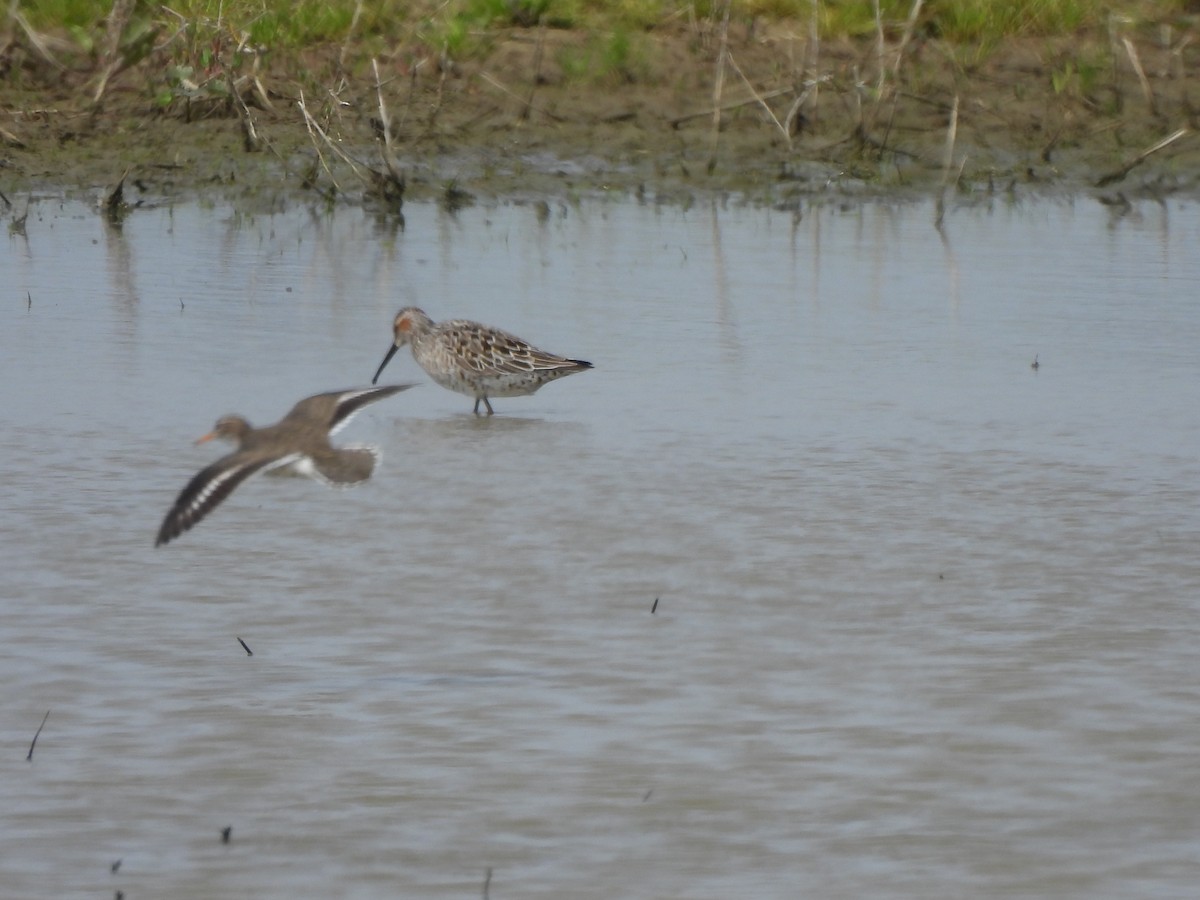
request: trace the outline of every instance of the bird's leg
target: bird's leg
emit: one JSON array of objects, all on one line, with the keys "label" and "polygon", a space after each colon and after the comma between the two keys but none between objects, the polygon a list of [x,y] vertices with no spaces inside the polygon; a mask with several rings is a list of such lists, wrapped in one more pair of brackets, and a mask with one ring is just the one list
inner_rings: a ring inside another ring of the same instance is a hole
[{"label": "bird's leg", "polygon": [[494,415],[494,411],[487,397],[485,395],[482,399],[487,411],[487,415],[490,416]]}]

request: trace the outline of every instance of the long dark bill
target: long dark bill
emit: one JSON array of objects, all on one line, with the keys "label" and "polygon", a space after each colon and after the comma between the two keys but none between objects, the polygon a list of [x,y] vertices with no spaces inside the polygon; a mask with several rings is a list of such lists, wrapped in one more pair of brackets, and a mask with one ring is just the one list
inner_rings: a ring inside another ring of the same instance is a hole
[{"label": "long dark bill", "polygon": [[382,372],[390,360],[396,352],[398,348],[394,343],[387,352],[376,372],[372,380],[372,385],[376,384]]}]

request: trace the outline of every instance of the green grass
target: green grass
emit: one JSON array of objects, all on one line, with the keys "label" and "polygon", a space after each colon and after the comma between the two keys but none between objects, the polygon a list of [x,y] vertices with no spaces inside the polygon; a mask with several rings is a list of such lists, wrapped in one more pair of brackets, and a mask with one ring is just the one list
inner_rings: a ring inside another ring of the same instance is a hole
[{"label": "green grass", "polygon": [[[178,0],[167,4],[200,31],[222,32],[235,41],[247,34],[253,43],[279,50],[347,40],[352,26],[354,39],[380,38],[393,44],[433,35],[464,53],[479,52],[487,43],[478,37],[492,29],[543,25],[625,35],[717,17],[724,8],[720,0],[405,0],[235,0]],[[1067,35],[1086,28],[1103,29],[1114,12],[1138,22],[1167,21],[1186,14],[1186,0],[926,0],[918,24],[924,33],[957,43],[995,44],[1007,37]],[[102,34],[110,0],[24,0],[21,9],[35,28],[94,36]],[[873,0],[820,0],[815,5],[822,38],[871,36],[876,30]],[[815,12],[813,0],[733,0],[729,11],[735,20],[793,21],[806,26]],[[892,35],[904,28],[913,0],[879,0],[883,22]],[[151,0],[139,0],[139,16],[156,22],[165,36],[179,29],[179,20]]]},{"label": "green grass", "polygon": [[580,48],[563,48],[558,55],[558,62],[568,81],[599,84],[616,84],[637,82],[647,78],[651,70],[650,60],[653,50],[647,46],[645,36],[622,29],[609,32],[592,34]]}]

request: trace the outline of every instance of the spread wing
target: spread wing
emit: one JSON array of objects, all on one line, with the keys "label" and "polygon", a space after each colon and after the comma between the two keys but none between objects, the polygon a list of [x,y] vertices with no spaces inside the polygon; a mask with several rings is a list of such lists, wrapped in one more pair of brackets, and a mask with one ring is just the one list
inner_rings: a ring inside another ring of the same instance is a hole
[{"label": "spread wing", "polygon": [[334,434],[346,425],[357,412],[368,404],[416,386],[414,383],[408,383],[343,391],[333,393],[334,406],[329,425],[329,435]]},{"label": "spread wing", "polygon": [[239,451],[228,455],[202,470],[183,489],[164,519],[157,536],[155,546],[163,545],[190,529],[228,497],[238,485],[257,472],[292,462],[300,455],[264,456]]}]

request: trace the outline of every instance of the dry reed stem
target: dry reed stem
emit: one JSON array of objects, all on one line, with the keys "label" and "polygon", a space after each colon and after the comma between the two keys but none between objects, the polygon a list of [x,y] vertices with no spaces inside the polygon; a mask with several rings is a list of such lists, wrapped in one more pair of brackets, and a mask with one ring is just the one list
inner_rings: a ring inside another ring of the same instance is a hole
[{"label": "dry reed stem", "polygon": [[546,28],[544,23],[539,25],[537,42],[535,48],[533,63],[533,75],[529,92],[520,116],[522,120],[527,120],[533,107],[533,99],[541,77],[541,70],[543,59]]},{"label": "dry reed stem", "polygon": [[260,149],[261,140],[258,135],[248,109],[238,89],[231,68],[225,67],[228,88],[243,130],[244,146],[246,152],[254,152]]},{"label": "dry reed stem", "polygon": [[879,0],[873,0],[873,7],[876,30],[877,82],[877,104],[882,96],[885,74],[885,64],[884,60],[886,46],[880,4]]},{"label": "dry reed stem", "polygon": [[1103,187],[1122,179],[1134,168],[1152,155],[1166,148],[1189,133],[1188,127],[1183,127],[1135,156],[1117,169],[1103,176],[1095,182],[1095,187]]},{"label": "dry reed stem", "polygon": [[959,97],[955,95],[951,108],[943,160],[943,170],[942,185],[944,186],[948,178],[949,170],[953,163],[953,157],[955,146],[958,121]]},{"label": "dry reed stem", "polygon": [[818,26],[819,14],[819,0],[811,0],[812,12],[809,23],[809,70],[812,74],[808,80],[812,86],[812,117],[815,126],[819,116],[819,85],[820,81],[819,68],[819,62],[820,42]]},{"label": "dry reed stem", "polygon": [[116,184],[106,196],[103,208],[108,222],[114,225],[119,225],[128,208],[124,200],[124,195],[123,191],[125,182],[130,171],[130,167],[127,167]]},{"label": "dry reed stem", "polygon": [[352,171],[358,174],[356,167],[343,152],[329,138],[324,131],[308,111],[302,88],[297,103],[302,113],[321,166],[330,178],[334,188],[339,193],[343,192],[325,157],[318,142],[317,137],[322,138],[328,147],[350,163]]},{"label": "dry reed stem", "polygon": [[136,7],[136,0],[115,0],[108,17],[105,37],[100,57],[102,66],[92,100],[93,104],[99,104],[105,92],[111,77],[124,68],[125,62],[119,54],[121,37],[132,18]]},{"label": "dry reed stem", "polygon": [[0,142],[8,146],[20,149],[26,146],[25,142],[14,133],[0,125]]},{"label": "dry reed stem", "polygon": [[[945,195],[953,159],[957,131],[959,98],[956,94],[951,110],[946,139],[943,161],[943,171],[935,211],[935,227],[940,231],[943,224],[945,209]],[[961,168],[958,175],[961,176]]]},{"label": "dry reed stem", "polygon": [[923,0],[914,0],[904,31],[897,49],[897,54],[892,74],[894,79],[898,77],[905,50],[911,39],[917,19],[923,5]]},{"label": "dry reed stem", "polygon": [[[444,88],[448,72],[451,64],[448,55],[448,48],[444,45],[437,59],[439,78],[435,93],[435,100],[426,120],[422,136],[432,134],[437,126],[437,121],[441,111],[444,98]],[[414,71],[414,89],[415,87],[415,69]]]},{"label": "dry reed stem", "polygon": [[713,91],[713,115],[710,157],[708,163],[709,173],[715,168],[721,120],[721,99],[723,95],[724,77],[724,66],[727,54],[728,38],[728,28],[731,0],[724,0],[722,19],[719,34],[719,42]]},{"label": "dry reed stem", "polygon": [[522,104],[523,108],[527,107],[557,122],[564,122],[569,121],[564,117],[560,116],[545,109],[534,105],[527,98],[523,98],[506,86],[493,76],[484,71],[479,71],[479,77],[493,87]]},{"label": "dry reed stem", "polygon": [[382,89],[383,85],[379,72],[377,61],[374,57],[372,63],[381,129],[383,133],[383,146],[381,150],[381,154],[387,174],[388,187],[399,196],[403,195],[405,184],[404,176],[395,166],[392,146],[391,121],[384,99]]},{"label": "dry reed stem", "polygon": [[1142,66],[1136,49],[1129,37],[1123,37],[1122,41],[1126,52],[1139,82],[1146,101],[1152,113],[1157,114],[1157,109],[1154,95],[1151,86]]},{"label": "dry reed stem", "polygon": [[19,0],[11,0],[8,12],[9,20],[19,26],[24,33],[34,51],[44,62],[61,71],[66,71],[66,66],[59,62],[50,50],[48,37],[36,31],[19,10]]},{"label": "dry reed stem", "polygon": [[791,144],[791,138],[790,134],[771,109],[762,96],[760,96],[744,73],[737,64],[731,54],[727,52],[727,58],[730,65],[734,70],[741,77],[747,88],[751,93],[756,101],[761,105],[784,136],[785,140],[790,148]]},{"label": "dry reed stem", "polygon": [[350,25],[348,27],[345,39],[339,52],[338,63],[338,69],[344,71],[345,65],[345,59],[349,49],[351,41],[363,10],[363,0],[357,0]]},{"label": "dry reed stem", "polygon": [[[721,111],[725,112],[758,102],[771,99],[792,92],[793,88],[780,88],[747,98],[728,102],[721,107]],[[683,114],[666,121],[672,128],[676,128],[683,123],[696,118],[707,117],[713,115],[713,110],[707,107],[698,111]],[[807,98],[807,91],[803,96]]]},{"label": "dry reed stem", "polygon": [[867,130],[862,100],[862,96],[865,85],[861,79],[860,72],[857,63],[852,68],[853,80],[853,89],[854,105],[857,122],[855,132],[859,137],[862,143],[866,143]]},{"label": "dry reed stem", "polygon": [[392,141],[391,132],[391,120],[384,99],[382,91],[382,83],[376,58],[372,58],[372,70],[374,75],[380,124],[383,136],[384,150],[384,160],[390,170],[391,168]]},{"label": "dry reed stem", "polygon": [[159,6],[164,12],[174,17],[178,21],[179,26],[173,34],[168,38],[154,47],[154,52],[159,52],[165,49],[173,43],[178,37],[186,32],[190,26],[190,22],[187,18],[177,11],[164,4]]}]

